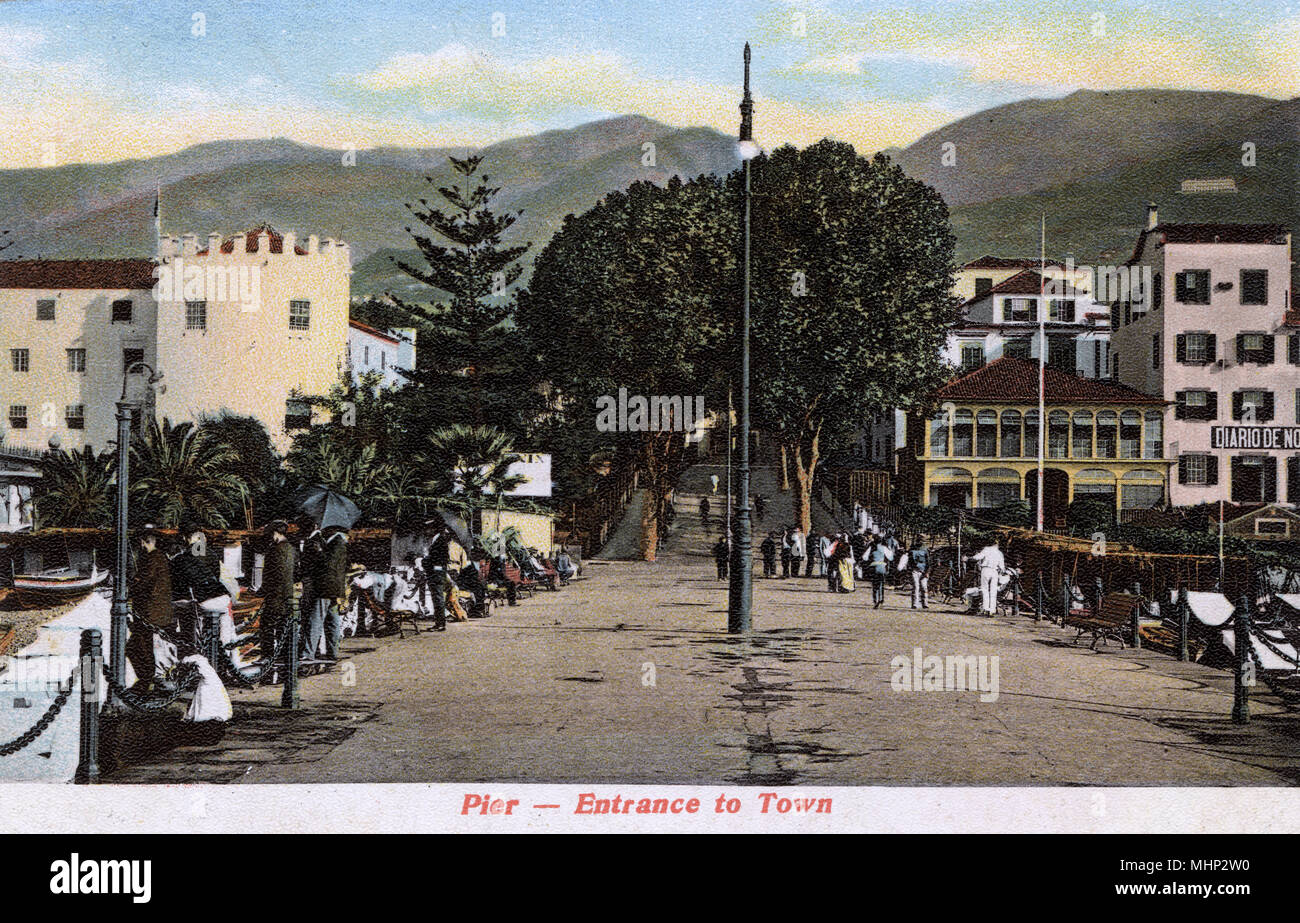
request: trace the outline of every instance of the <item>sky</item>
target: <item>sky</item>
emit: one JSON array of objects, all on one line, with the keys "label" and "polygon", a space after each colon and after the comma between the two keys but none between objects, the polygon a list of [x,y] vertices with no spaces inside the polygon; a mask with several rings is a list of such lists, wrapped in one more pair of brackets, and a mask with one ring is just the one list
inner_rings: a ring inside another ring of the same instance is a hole
[{"label": "sky", "polygon": [[158,0],[0,0],[0,169],[153,156],[211,140],[280,137],[333,148],[475,146],[615,115],[638,113],[677,127],[706,125],[731,134],[737,129],[742,45],[752,42],[756,138],[765,146],[809,144],[827,136],[851,142],[864,152],[904,145],[964,115],[1019,99],[1063,96],[1074,91],[1148,87],[1233,91],[1286,99],[1300,94],[1300,0],[1155,0],[1151,2],[924,0],[602,0],[453,2],[449,0]]}]

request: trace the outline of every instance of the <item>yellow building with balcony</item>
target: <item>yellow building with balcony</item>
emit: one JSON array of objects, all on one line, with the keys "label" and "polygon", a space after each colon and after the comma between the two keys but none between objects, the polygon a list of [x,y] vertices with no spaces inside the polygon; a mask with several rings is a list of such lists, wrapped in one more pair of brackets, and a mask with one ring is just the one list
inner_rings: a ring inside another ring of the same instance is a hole
[{"label": "yellow building with balcony", "polygon": [[[909,416],[907,471],[899,485],[905,496],[927,505],[989,509],[1022,499],[1037,505],[1039,440],[1043,431],[1039,413],[1039,364],[1006,356],[948,383],[934,395],[938,409],[933,417]],[[1167,503],[1170,461],[1164,445],[1163,422],[1166,402],[1113,382],[1079,378],[1049,367],[1044,370],[1046,433],[1044,472],[1044,521],[1049,528],[1064,527],[1067,506],[1075,499],[1090,498],[1112,503],[1118,511],[1159,507]]]}]

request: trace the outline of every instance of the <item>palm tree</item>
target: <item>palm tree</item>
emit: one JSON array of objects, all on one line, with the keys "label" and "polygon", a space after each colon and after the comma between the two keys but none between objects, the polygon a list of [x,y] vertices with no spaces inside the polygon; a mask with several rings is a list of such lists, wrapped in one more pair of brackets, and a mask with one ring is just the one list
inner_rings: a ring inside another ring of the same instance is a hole
[{"label": "palm tree", "polygon": [[80,450],[47,452],[40,459],[38,467],[41,474],[34,503],[41,525],[94,528],[111,526],[113,519],[113,486],[116,464],[113,452],[94,453],[89,446]]},{"label": "palm tree", "polygon": [[174,426],[166,418],[161,423],[150,417],[145,429],[131,442],[131,489],[136,506],[156,525],[175,527],[188,512],[205,525],[227,527],[226,511],[239,507],[248,490],[245,480],[230,470],[237,454],[234,448],[206,434],[192,423],[186,422]]},{"label": "palm tree", "polygon": [[454,424],[436,430],[429,435],[428,440],[435,465],[450,472],[453,489],[464,493],[468,498],[482,500],[488,493],[503,494],[525,482],[527,478],[517,475],[510,475],[508,469],[522,458],[514,451],[511,438],[508,434],[492,426],[460,424]]}]

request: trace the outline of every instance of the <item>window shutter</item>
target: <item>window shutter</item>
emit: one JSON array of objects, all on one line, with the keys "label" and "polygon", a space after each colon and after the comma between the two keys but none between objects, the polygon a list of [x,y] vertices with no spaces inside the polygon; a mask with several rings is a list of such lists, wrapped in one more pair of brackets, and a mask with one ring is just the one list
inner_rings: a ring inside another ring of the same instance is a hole
[{"label": "window shutter", "polygon": [[1242,363],[1246,361],[1245,338],[1244,334],[1238,333],[1235,339],[1235,354],[1237,363]]},{"label": "window shutter", "polygon": [[1186,344],[1186,337],[1183,333],[1176,336],[1176,361],[1180,363],[1185,363],[1187,355]]},{"label": "window shutter", "polygon": [[1267,422],[1273,420],[1274,416],[1274,393],[1271,391],[1265,391],[1263,405],[1258,415],[1260,422]]},{"label": "window shutter", "polygon": [[1265,458],[1262,472],[1263,480],[1263,498],[1265,502],[1277,502],[1277,461],[1276,457]]},{"label": "window shutter", "polygon": [[1207,485],[1218,485],[1218,457],[1214,455],[1207,455]]},{"label": "window shutter", "polygon": [[1206,353],[1208,362],[1214,362],[1217,358],[1217,336],[1213,334],[1206,335]]},{"label": "window shutter", "polygon": [[1186,419],[1188,408],[1186,402],[1186,391],[1178,391],[1175,395],[1175,419]]},{"label": "window shutter", "polygon": [[1270,334],[1266,334],[1264,338],[1264,347],[1261,354],[1260,363],[1266,365],[1270,365],[1274,363],[1275,359],[1275,337]]},{"label": "window shutter", "polygon": [[1300,334],[1293,334],[1288,339],[1288,360],[1291,364],[1300,365]]},{"label": "window shutter", "polygon": [[1218,392],[1210,392],[1207,394],[1206,415],[1206,419],[1213,420],[1218,420]]},{"label": "window shutter", "polygon": [[1243,395],[1240,391],[1232,393],[1232,419],[1239,420],[1242,418],[1243,408]]},{"label": "window shutter", "polygon": [[1178,460],[1178,484],[1183,485],[1187,484],[1188,474],[1188,461],[1186,456],[1180,456]]}]

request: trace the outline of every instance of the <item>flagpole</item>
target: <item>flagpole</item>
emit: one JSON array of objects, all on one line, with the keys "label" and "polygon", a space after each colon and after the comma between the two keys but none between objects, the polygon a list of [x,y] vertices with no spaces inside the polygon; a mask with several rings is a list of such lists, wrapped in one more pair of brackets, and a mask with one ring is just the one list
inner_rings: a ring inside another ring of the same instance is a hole
[{"label": "flagpole", "polygon": [[1038,532],[1044,531],[1044,475],[1045,447],[1048,430],[1045,412],[1045,371],[1047,344],[1045,323],[1047,311],[1045,300],[1045,213],[1041,219],[1040,236],[1040,294],[1038,310],[1039,328],[1039,353],[1038,404],[1039,409],[1036,507],[1036,527]]}]

